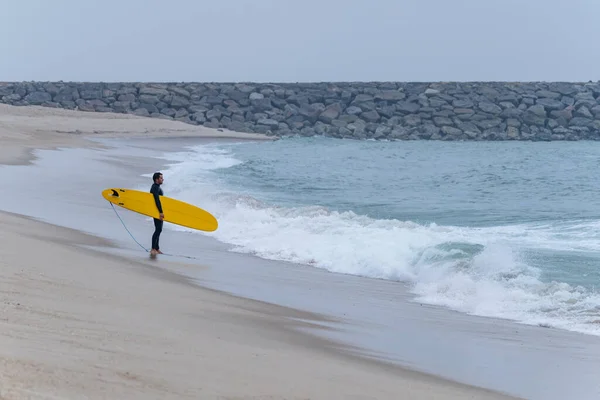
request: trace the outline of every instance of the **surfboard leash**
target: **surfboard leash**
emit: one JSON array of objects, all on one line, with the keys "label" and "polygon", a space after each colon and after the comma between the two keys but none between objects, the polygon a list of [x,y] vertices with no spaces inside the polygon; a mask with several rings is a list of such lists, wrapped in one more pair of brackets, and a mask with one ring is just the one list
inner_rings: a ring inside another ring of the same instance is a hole
[{"label": "surfboard leash", "polygon": [[136,240],[134,236],[127,227],[112,203],[110,202],[109,202],[115,213],[119,219],[126,230],[135,242],[143,249],[147,252],[149,252],[149,250]]},{"label": "surfboard leash", "polygon": [[[142,245],[134,236],[127,227],[123,220],[120,216],[113,204],[112,202],[107,202],[112,206],[113,210],[121,222],[126,231],[127,231],[132,238],[142,249],[148,253],[149,253],[149,250]],[[181,255],[175,255],[166,253],[162,253],[162,255],[176,257],[181,257],[191,259],[197,259],[197,257]]]}]

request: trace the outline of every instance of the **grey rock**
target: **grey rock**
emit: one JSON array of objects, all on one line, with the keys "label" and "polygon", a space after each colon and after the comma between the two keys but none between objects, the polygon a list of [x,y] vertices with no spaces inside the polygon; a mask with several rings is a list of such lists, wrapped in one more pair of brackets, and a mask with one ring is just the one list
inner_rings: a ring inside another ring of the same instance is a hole
[{"label": "grey rock", "polygon": [[523,97],[521,100],[521,104],[524,104],[528,106],[531,106],[535,104],[535,99],[530,97]]},{"label": "grey rock", "polygon": [[72,101],[76,100],[80,97],[79,96],[78,92],[71,89],[67,89],[63,90],[60,90],[54,95],[53,100],[60,103],[67,101]]},{"label": "grey rock", "polygon": [[345,128],[348,124],[348,122],[338,119],[336,119],[331,121],[331,125],[339,128],[343,127]]},{"label": "grey rock", "polygon": [[379,139],[383,138],[389,135],[392,129],[391,127],[383,125],[379,125],[376,129],[372,138]]},{"label": "grey rock", "polygon": [[[153,104],[145,104],[145,103],[139,105],[139,108],[147,110],[148,113],[159,113],[159,109]],[[93,101],[97,101],[99,100],[95,100]]]},{"label": "grey rock", "polygon": [[545,107],[542,105],[531,105],[533,106],[529,107],[527,111],[532,114],[533,114],[539,117],[546,117],[547,114],[546,113]]},{"label": "grey rock", "polygon": [[[157,96],[151,95],[140,95],[139,98],[139,102],[142,103],[151,104],[155,104],[159,102],[159,98]],[[119,101],[133,101],[136,99],[131,95],[123,95],[119,96]],[[130,100],[122,100],[127,96],[131,96],[133,98]]]},{"label": "grey rock", "polygon": [[570,129],[558,126],[557,128],[553,129],[553,133],[561,135],[567,136],[575,132]]},{"label": "grey rock", "polygon": [[547,122],[547,126],[549,129],[553,129],[559,127],[560,125],[557,121],[553,119],[549,119]]},{"label": "grey rock", "polygon": [[499,105],[501,107],[504,109],[511,108],[509,109],[515,108],[515,107],[514,103],[510,102],[500,102]]},{"label": "grey rock", "polygon": [[353,106],[349,106],[345,111],[347,114],[352,115],[356,115],[361,113],[364,111],[359,107]]},{"label": "grey rock", "polygon": [[[174,95],[167,104],[168,104],[172,105],[170,106],[176,108],[181,107],[185,107],[189,106],[190,103],[188,99],[182,96]],[[221,104],[221,102],[218,103]]]},{"label": "grey rock", "polygon": [[516,126],[508,126],[507,128],[506,135],[508,139],[517,139],[519,136],[519,128]]},{"label": "grey rock", "polygon": [[449,126],[443,126],[441,129],[443,134],[449,136],[459,136],[463,134],[463,131],[457,128],[456,128]]},{"label": "grey rock", "polygon": [[85,100],[92,100],[101,99],[103,98],[103,94],[101,90],[83,90],[78,93],[80,93],[80,97]]},{"label": "grey rock", "polygon": [[318,120],[327,124],[331,124],[332,121],[338,118],[342,111],[342,106],[338,103],[334,103],[324,109],[321,113]]},{"label": "grey rock", "polygon": [[170,117],[176,117],[174,116],[178,113],[177,112],[175,109],[171,108],[164,108],[160,110],[161,113]]},{"label": "grey rock", "polygon": [[131,103],[127,101],[125,102],[119,101],[115,101],[117,102],[112,103],[112,108],[115,112],[120,113],[124,113],[130,110],[131,110]]},{"label": "grey rock", "polygon": [[487,113],[494,114],[499,114],[502,112],[502,108],[499,106],[495,104],[488,102],[480,102],[478,106],[480,110],[481,110]]},{"label": "grey rock", "polygon": [[198,111],[190,116],[190,119],[193,121],[197,121],[197,122],[202,124],[202,123],[206,122],[206,117],[203,112]]},{"label": "grey rock", "polygon": [[74,110],[77,106],[75,102],[71,101],[64,101],[60,103],[62,107],[62,108]]},{"label": "grey rock", "polygon": [[[135,95],[130,93],[126,94],[123,94],[119,95],[118,100],[118,101],[125,102],[132,102],[137,101],[137,99]],[[148,95],[143,95],[146,96],[150,96]],[[155,97],[154,95],[153,97]]]},{"label": "grey rock", "polygon": [[279,127],[279,122],[272,119],[261,119],[257,121],[258,126],[259,125],[264,125],[269,127],[269,129],[273,130],[277,130]]},{"label": "grey rock", "polygon": [[571,106],[575,104],[575,99],[572,97],[566,96],[562,96],[561,101],[565,106]]},{"label": "grey rock", "polygon": [[567,109],[555,111],[551,111],[550,113],[551,117],[558,119],[562,118],[568,120],[572,118],[573,116],[572,110],[567,108]]},{"label": "grey rock", "polygon": [[524,113],[522,118],[524,123],[528,124],[529,125],[544,126],[546,121],[546,118],[529,111],[528,111]]},{"label": "grey rock", "polygon": [[[435,117],[445,117],[447,118],[452,116],[456,113],[451,110],[447,109],[442,109],[442,110],[434,112],[433,115]],[[461,113],[457,113],[455,114],[459,114]],[[413,113],[412,115],[414,115]]]},{"label": "grey rock", "polygon": [[429,105],[434,108],[437,108],[448,104],[448,102],[442,98],[436,97],[434,98],[429,99]]},{"label": "grey rock", "polygon": [[208,111],[207,111],[205,115],[208,120],[219,120],[222,116],[223,114],[218,110],[212,109]]},{"label": "grey rock", "polygon": [[320,114],[321,114],[321,110],[320,110],[312,105],[304,104],[300,107],[299,111],[299,115],[303,117],[308,120],[311,124],[314,124],[317,120]]},{"label": "grey rock", "polygon": [[406,102],[399,102],[396,107],[397,110],[404,113],[415,113],[420,109],[420,105],[418,103]]},{"label": "grey rock", "polygon": [[488,87],[484,86],[479,89],[480,94],[493,101],[496,101],[499,96],[500,96],[500,92],[494,88],[492,87]]},{"label": "grey rock", "polygon": [[[14,94],[13,91],[13,84],[8,84],[0,82],[0,97],[8,96]],[[21,95],[18,96],[22,97]]]},{"label": "grey rock", "polygon": [[510,93],[506,94],[504,94],[498,97],[498,99],[497,99],[499,103],[508,102],[509,102],[516,106],[519,104],[519,99],[516,94]]},{"label": "grey rock", "polygon": [[381,117],[380,116],[377,112],[377,111],[372,110],[374,111],[368,111],[361,114],[360,117],[364,120],[368,122],[375,122],[379,121]]},{"label": "grey rock", "polygon": [[25,96],[24,100],[28,103],[32,105],[40,105],[46,102],[50,102],[52,101],[52,97],[49,93],[43,92],[38,92],[33,92]]},{"label": "grey rock", "polygon": [[181,120],[181,118],[186,117],[190,114],[189,113],[186,109],[182,108],[178,110],[177,110],[174,116],[173,117],[178,120]]},{"label": "grey rock", "polygon": [[169,95],[169,91],[165,89],[152,87],[144,86],[139,89],[139,94],[142,95],[149,95],[156,96],[160,98],[163,96]]},{"label": "grey rock", "polygon": [[468,99],[457,99],[452,102],[453,107],[458,108],[471,108],[474,106],[474,102],[472,100]]},{"label": "grey rock", "polygon": [[593,126],[593,120],[583,117],[574,117],[569,121],[569,125],[572,126],[585,127],[589,127]]},{"label": "grey rock", "polygon": [[452,126],[454,125],[452,120],[450,118],[444,117],[435,117],[434,116],[433,121],[436,126]]},{"label": "grey rock", "polygon": [[206,106],[202,105],[193,105],[187,108],[190,113],[203,112],[205,112],[211,109]]},{"label": "grey rock", "polygon": [[498,126],[502,123],[502,120],[498,118],[494,118],[494,119],[475,121],[475,125],[484,130],[488,130]]},{"label": "grey rock", "polygon": [[[142,116],[150,116],[150,114],[148,110],[144,108],[137,108],[137,109],[133,111],[134,116],[135,115]],[[81,110],[81,107],[80,108]]]},{"label": "grey rock", "polygon": [[536,92],[537,97],[541,98],[558,99],[562,96],[561,95],[560,93],[547,90],[540,90]]},{"label": "grey rock", "polygon": [[419,137],[424,138],[431,138],[432,136],[439,135],[440,133],[440,128],[434,125],[430,124],[425,124],[420,127],[419,132]]},{"label": "grey rock", "polygon": [[271,109],[272,106],[271,101],[269,98],[262,98],[258,99],[252,99],[250,100],[252,107],[253,112],[262,112]]},{"label": "grey rock", "polygon": [[354,114],[350,115],[343,115],[339,116],[339,120],[349,123],[355,122],[358,118],[358,116]]},{"label": "grey rock", "polygon": [[375,95],[375,99],[377,100],[381,100],[394,102],[402,100],[406,98],[406,96],[403,92],[396,90],[385,90],[380,93]]},{"label": "grey rock", "polygon": [[573,114],[575,117],[579,117],[590,118],[590,119],[594,118],[593,114],[590,111],[587,106],[582,106],[576,110]]},{"label": "grey rock", "polygon": [[597,104],[595,100],[585,99],[579,99],[578,101],[577,99],[574,105],[574,108],[578,109],[583,106],[587,107],[588,108],[592,108]]},{"label": "grey rock", "polygon": [[394,116],[396,109],[394,106],[382,106],[384,107],[379,107],[374,110],[375,111],[383,117],[388,119]]},{"label": "grey rock", "polygon": [[472,133],[476,134],[476,135],[481,133],[481,131],[474,123],[468,122],[461,122],[456,124],[457,128],[466,133]]},{"label": "grey rock", "polygon": [[358,94],[352,102],[351,104],[355,105],[359,105],[363,103],[372,102],[373,102],[374,98],[373,96],[366,94]]},{"label": "grey rock", "polygon": [[571,84],[562,82],[557,82],[555,83],[550,83],[548,86],[548,90],[551,91],[557,92],[563,95],[567,95],[567,96],[576,94],[579,90]]},{"label": "grey rock", "polygon": [[170,87],[167,88],[168,91],[173,93],[184,98],[189,99],[191,98],[191,93],[187,90],[183,88],[170,86]]},{"label": "grey rock", "polygon": [[543,106],[545,110],[551,111],[556,110],[560,110],[565,108],[565,104],[561,101],[551,98],[541,98],[537,100],[536,104],[539,105]]},{"label": "grey rock", "polygon": [[411,127],[409,126],[416,126],[420,125],[422,121],[420,116],[412,114],[408,114],[410,115],[406,115],[403,119],[404,125]]},{"label": "grey rock", "polygon": [[18,94],[15,93],[13,94],[6,95],[2,97],[2,102],[9,104],[11,104],[14,102],[21,100],[21,96]]}]

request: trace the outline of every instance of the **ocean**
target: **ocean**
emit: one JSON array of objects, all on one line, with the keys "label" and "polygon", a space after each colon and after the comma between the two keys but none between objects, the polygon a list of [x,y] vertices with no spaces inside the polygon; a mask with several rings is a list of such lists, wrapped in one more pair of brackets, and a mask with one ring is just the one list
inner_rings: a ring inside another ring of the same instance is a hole
[{"label": "ocean", "polygon": [[[600,335],[600,175],[600,144],[587,142],[457,142],[413,141],[391,142],[343,140],[321,137],[297,138],[265,142],[216,143],[193,146],[182,152],[163,154],[169,168],[163,170],[165,195],[190,202],[211,212],[219,219],[219,230],[211,233],[192,231],[232,245],[232,251],[252,254],[263,258],[300,263],[338,273],[405,282],[414,297],[412,301],[441,306],[464,313]],[[170,224],[165,229],[188,230]]]}]

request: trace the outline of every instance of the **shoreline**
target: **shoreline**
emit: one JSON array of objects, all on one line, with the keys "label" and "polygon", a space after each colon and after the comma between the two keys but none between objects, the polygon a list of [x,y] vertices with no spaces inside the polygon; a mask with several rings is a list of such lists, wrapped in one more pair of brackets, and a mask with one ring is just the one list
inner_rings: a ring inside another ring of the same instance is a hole
[{"label": "shoreline", "polygon": [[[323,332],[330,337],[368,349],[371,357],[388,360],[394,363],[453,380],[520,395],[526,398],[560,399],[566,396],[574,396],[581,399],[594,398],[590,393],[600,393],[600,386],[592,382],[589,370],[593,370],[600,360],[600,342],[597,337],[559,329],[554,330],[531,325],[525,325],[508,319],[480,317],[452,311],[445,307],[427,306],[414,301],[414,296],[403,292],[401,285],[351,276],[343,276],[292,263],[274,261],[270,263],[263,259],[227,254],[233,264],[239,262],[244,268],[229,268],[220,273],[215,272],[198,282],[241,296],[310,310],[354,320],[344,333]],[[550,382],[541,387],[541,381],[524,382],[524,377],[531,375],[525,371],[543,371]],[[566,372],[576,375],[569,378],[569,385],[559,383]],[[515,363],[523,364],[520,371],[526,375],[518,374],[514,367]],[[361,303],[368,305],[357,313],[355,309]],[[360,296],[347,288],[360,289]],[[374,310],[382,318],[371,318]],[[335,297],[324,295],[329,290]],[[218,249],[226,252],[228,245]],[[444,355],[437,360],[434,354]],[[369,304],[377,308],[370,309]],[[386,315],[392,319],[386,321]]]},{"label": "shoreline", "polygon": [[[347,390],[348,395],[364,391],[365,396],[397,398],[398,393],[411,393],[417,398],[426,398],[435,392],[448,398],[479,394],[485,398],[507,398],[488,391],[408,369],[355,356],[343,350],[345,346],[296,331],[285,325],[322,328],[318,325],[302,323],[298,320],[320,320],[323,316],[235,296],[193,284],[181,275],[167,277],[165,269],[138,260],[80,248],[82,236],[85,245],[105,247],[114,243],[78,231],[4,212],[1,215],[3,235],[14,245],[3,250],[5,262],[1,279],[9,283],[12,289],[2,294],[7,315],[3,321],[3,337],[11,344],[9,353],[0,353],[3,381],[0,396],[25,396],[37,387],[42,397],[51,392],[87,394],[91,397],[100,397],[113,390],[132,396],[166,398],[181,389],[180,396],[202,393],[210,397],[220,395],[238,396],[251,395],[337,397],[335,390]],[[27,116],[23,114],[27,137],[16,137],[11,150],[24,146],[35,148],[86,147],[88,144],[60,133],[50,141],[42,142]],[[168,358],[155,347],[165,340],[147,330],[132,332],[131,320],[146,328],[163,329],[170,323],[168,348],[175,352]],[[190,347],[204,356],[209,354],[214,363],[210,365],[185,353]],[[72,385],[54,381],[55,368],[69,374]],[[223,327],[197,338],[207,327],[201,315]],[[244,379],[244,366],[251,367],[255,378],[251,384]],[[70,352],[78,353],[85,365],[74,365]],[[4,115],[0,115],[0,136],[10,131],[11,127],[3,126]],[[236,360],[231,366],[220,361],[224,353]],[[208,393],[194,384],[199,379],[213,391]],[[89,341],[91,331],[101,341],[101,347]],[[107,355],[112,361],[98,369],[97,363]],[[267,363],[256,361],[257,353],[266,352]],[[38,343],[55,355],[51,359],[46,358]],[[116,367],[116,360],[130,367],[125,373]],[[24,160],[20,152],[16,159],[24,166],[36,159]],[[142,343],[122,341],[142,334]],[[347,374],[346,378],[332,378],[332,368],[337,368],[336,374]],[[227,346],[219,345],[220,337],[230,337]],[[182,268],[180,263],[160,260],[164,264]],[[40,252],[18,252],[28,248],[39,248]],[[180,279],[188,281],[189,289],[182,288]],[[189,301],[198,296],[209,303]],[[106,337],[103,328],[112,328],[112,334]],[[142,282],[156,290],[149,293]],[[257,347],[245,345],[252,338]],[[326,342],[331,350],[322,354]],[[291,391],[285,386],[286,382],[296,389]],[[216,306],[223,300],[228,307]],[[4,153],[3,164],[11,153]],[[227,330],[235,327],[236,335]],[[68,331],[70,340],[63,340]]]}]

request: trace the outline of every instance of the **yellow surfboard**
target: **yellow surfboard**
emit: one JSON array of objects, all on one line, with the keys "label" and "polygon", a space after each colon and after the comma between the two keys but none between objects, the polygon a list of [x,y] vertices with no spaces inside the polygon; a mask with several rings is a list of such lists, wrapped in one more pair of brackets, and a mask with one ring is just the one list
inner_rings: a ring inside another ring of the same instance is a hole
[{"label": "yellow surfboard", "polygon": [[[218,227],[217,219],[210,213],[200,208],[185,202],[164,196],[160,196],[164,217],[164,221],[198,230],[209,231],[215,231]],[[159,218],[159,213],[156,207],[152,193],[142,191],[122,188],[109,188],[102,191],[102,196],[111,203],[140,214],[155,218]]]}]

